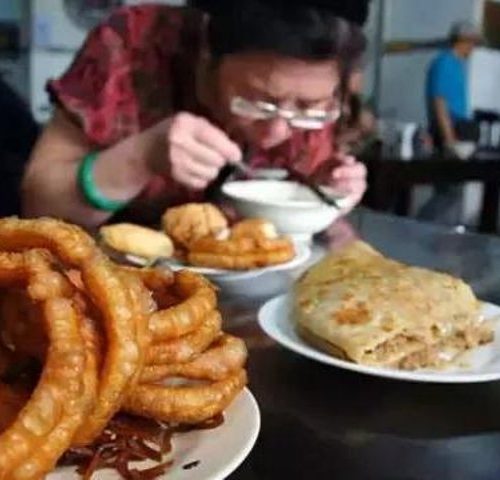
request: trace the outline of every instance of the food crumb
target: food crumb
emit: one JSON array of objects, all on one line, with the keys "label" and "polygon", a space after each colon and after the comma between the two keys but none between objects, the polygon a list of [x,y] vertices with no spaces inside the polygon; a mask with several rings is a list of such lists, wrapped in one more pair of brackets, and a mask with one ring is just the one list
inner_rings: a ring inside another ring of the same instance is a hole
[{"label": "food crumb", "polygon": [[200,461],[198,460],[186,464],[181,467],[185,470],[189,470],[196,467],[200,464]]}]

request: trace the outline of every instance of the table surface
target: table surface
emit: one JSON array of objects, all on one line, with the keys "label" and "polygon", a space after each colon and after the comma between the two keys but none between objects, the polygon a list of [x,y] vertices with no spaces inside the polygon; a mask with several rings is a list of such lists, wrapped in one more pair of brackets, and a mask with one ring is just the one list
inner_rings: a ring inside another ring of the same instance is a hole
[{"label": "table surface", "polygon": [[[461,385],[438,385],[411,383],[381,379],[345,371],[317,363],[285,350],[266,337],[256,323],[258,307],[264,299],[241,298],[222,300],[227,329],[246,338],[250,351],[249,369],[250,387],[260,406],[262,417],[262,430],[256,445],[246,462],[230,477],[237,480],[272,479],[419,480],[500,480],[500,383]],[[316,257],[327,248],[335,248],[359,236],[392,257],[413,264],[445,271],[464,278],[481,299],[500,304],[500,238],[471,234],[459,234],[448,228],[419,223],[411,220],[360,210],[333,230],[327,247],[325,240],[315,244]],[[283,277],[283,289],[292,280],[288,277]]]}]

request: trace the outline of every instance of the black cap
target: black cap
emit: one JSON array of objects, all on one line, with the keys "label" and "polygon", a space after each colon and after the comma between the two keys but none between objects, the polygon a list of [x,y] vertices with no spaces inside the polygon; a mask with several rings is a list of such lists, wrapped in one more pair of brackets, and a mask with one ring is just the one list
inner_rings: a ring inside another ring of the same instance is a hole
[{"label": "black cap", "polygon": [[370,0],[192,0],[191,4],[212,14],[223,13],[224,9],[233,6],[237,6],[246,1],[258,1],[269,5],[274,4],[288,8],[292,6],[305,7],[316,7],[330,12],[334,15],[344,19],[352,23],[362,26],[368,17]]}]

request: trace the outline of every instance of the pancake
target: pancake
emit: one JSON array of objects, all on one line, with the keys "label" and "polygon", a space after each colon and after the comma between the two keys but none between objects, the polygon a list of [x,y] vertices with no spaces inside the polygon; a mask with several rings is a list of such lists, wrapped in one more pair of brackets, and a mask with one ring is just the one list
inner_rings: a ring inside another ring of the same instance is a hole
[{"label": "pancake", "polygon": [[493,334],[491,328],[480,315],[480,304],[469,286],[459,279],[446,274],[409,266],[387,258],[364,242],[355,242],[345,249],[327,256],[307,271],[295,285],[294,300],[294,316],[298,333],[309,343],[337,357],[347,359],[360,364],[392,368],[411,369],[441,366],[451,361],[464,351],[492,340]]}]

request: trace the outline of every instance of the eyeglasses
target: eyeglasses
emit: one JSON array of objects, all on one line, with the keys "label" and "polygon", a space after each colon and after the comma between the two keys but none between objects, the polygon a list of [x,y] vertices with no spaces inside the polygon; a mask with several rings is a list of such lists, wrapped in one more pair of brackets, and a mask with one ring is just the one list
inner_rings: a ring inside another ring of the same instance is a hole
[{"label": "eyeglasses", "polygon": [[328,123],[333,123],[339,119],[341,114],[340,107],[329,110],[306,109],[302,110],[297,110],[283,109],[272,103],[261,101],[251,101],[238,96],[233,98],[231,101],[230,109],[233,114],[242,117],[254,120],[271,120],[279,117],[287,121],[291,127],[300,129],[311,130],[316,130],[323,129]]}]

